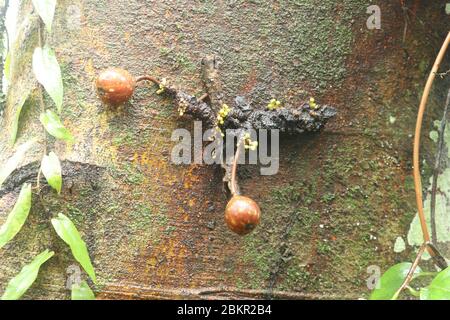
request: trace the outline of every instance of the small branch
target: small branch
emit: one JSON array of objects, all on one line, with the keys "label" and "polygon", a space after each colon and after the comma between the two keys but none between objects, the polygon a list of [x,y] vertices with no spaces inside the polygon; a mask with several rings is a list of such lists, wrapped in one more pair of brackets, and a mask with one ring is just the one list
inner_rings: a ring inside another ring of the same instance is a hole
[{"label": "small branch", "polygon": [[438,141],[438,148],[435,160],[435,163],[433,171],[432,186],[430,206],[430,213],[431,235],[432,242],[435,246],[438,240],[437,237],[436,225],[435,212],[436,200],[437,182],[438,178],[441,159],[444,147],[444,134],[446,126],[447,119],[447,115],[450,104],[450,89],[448,93],[445,106],[444,111],[439,130]]},{"label": "small branch", "polygon": [[170,95],[174,96],[180,115],[184,115],[185,114],[190,115],[196,119],[203,121],[205,125],[208,129],[216,127],[216,115],[208,104],[197,98],[181,91],[178,91],[172,88],[166,88],[166,93]]},{"label": "small branch", "polygon": [[404,281],[401,286],[397,291],[392,298],[392,300],[396,300],[403,289],[404,289],[408,286],[412,279],[415,271],[424,252],[428,245],[429,244],[425,243],[420,247],[415,260],[412,265]]},{"label": "small branch", "polygon": [[283,133],[294,134],[299,134],[305,132],[313,132],[321,130],[328,121],[336,115],[336,110],[332,107],[325,105],[312,108],[308,102],[299,107],[289,108],[282,108],[275,110],[264,110],[239,101],[230,112],[223,126],[226,128],[236,129],[241,128],[258,130],[263,129],[271,130],[276,129]]}]

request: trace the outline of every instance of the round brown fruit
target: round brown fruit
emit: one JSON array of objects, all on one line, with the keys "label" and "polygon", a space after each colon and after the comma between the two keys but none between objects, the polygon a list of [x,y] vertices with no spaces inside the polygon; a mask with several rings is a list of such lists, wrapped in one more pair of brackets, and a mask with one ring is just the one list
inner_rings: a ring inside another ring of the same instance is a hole
[{"label": "round brown fruit", "polygon": [[258,205],[255,201],[250,198],[244,196],[234,195],[228,203],[225,210],[225,219],[228,226],[232,231],[240,235],[245,235],[249,233],[259,224],[260,220],[260,209]]},{"label": "round brown fruit", "polygon": [[128,71],[118,68],[110,68],[101,72],[97,78],[96,83],[97,91],[102,101],[110,105],[119,105],[129,100],[132,95],[134,91],[135,85],[135,81]]}]

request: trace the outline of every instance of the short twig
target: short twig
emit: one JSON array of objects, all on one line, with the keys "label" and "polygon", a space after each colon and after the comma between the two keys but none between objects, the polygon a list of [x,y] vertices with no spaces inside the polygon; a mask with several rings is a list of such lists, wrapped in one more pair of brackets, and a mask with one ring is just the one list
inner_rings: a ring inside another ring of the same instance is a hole
[{"label": "short twig", "polygon": [[428,246],[428,243],[423,243],[421,247],[420,247],[415,260],[411,266],[411,267],[404,281],[401,286],[397,291],[392,298],[392,300],[396,300],[401,292],[402,290],[406,288],[413,278],[416,269],[423,254],[425,250]]},{"label": "short twig", "polygon": [[149,81],[154,83],[155,84],[160,85],[161,82],[159,80],[152,76],[147,76],[147,75],[145,76],[141,76],[135,79],[136,83],[138,83],[144,81]]},{"label": "short twig", "polygon": [[199,101],[203,102],[206,98],[208,98],[209,95],[206,93],[204,94],[200,97],[198,98],[198,102]]}]

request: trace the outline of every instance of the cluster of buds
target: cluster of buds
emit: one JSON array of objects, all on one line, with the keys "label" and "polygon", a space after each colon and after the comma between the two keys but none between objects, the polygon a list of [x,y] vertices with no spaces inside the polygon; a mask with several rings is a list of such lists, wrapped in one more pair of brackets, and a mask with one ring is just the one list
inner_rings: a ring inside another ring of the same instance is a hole
[{"label": "cluster of buds", "polygon": [[276,99],[272,99],[268,105],[267,108],[270,110],[275,110],[281,107],[281,102]]},{"label": "cluster of buds", "polygon": [[258,141],[252,141],[250,134],[251,133],[245,133],[244,138],[243,136],[244,145],[245,149],[254,151],[255,150],[257,149],[258,145]]},{"label": "cluster of buds", "polygon": [[179,117],[183,116],[186,111],[187,107],[188,107],[188,103],[183,99],[180,99],[178,107],[179,116],[181,116]]},{"label": "cluster of buds", "polygon": [[159,85],[159,89],[155,92],[159,95],[165,92],[165,89],[167,85],[167,79],[165,78],[163,78],[160,83]]},{"label": "cluster of buds", "polygon": [[225,118],[227,117],[230,111],[230,107],[228,105],[224,104],[223,104],[221,109],[220,109],[218,114],[217,119],[219,125],[223,125],[224,123]]},{"label": "cluster of buds", "polygon": [[314,98],[312,97],[311,96],[309,103],[311,109],[316,109],[317,107],[317,105]]}]

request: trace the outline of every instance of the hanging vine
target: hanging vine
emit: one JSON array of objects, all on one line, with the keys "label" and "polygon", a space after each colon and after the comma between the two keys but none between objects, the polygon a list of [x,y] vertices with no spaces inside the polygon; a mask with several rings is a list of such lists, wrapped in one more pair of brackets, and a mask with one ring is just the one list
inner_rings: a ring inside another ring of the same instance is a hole
[{"label": "hanging vine", "polygon": [[[34,186],[26,182],[22,187],[18,198],[6,221],[0,228],[0,250],[19,233],[22,227],[26,222],[32,208],[33,194],[41,198],[41,177],[43,176],[48,184],[57,194],[61,194],[63,181],[61,163],[55,151],[48,146],[47,139],[49,134],[57,139],[73,143],[75,137],[65,128],[60,118],[63,107],[63,84],[60,67],[54,50],[48,45],[47,40],[51,33],[56,4],[56,0],[32,0],[34,9],[40,18],[37,29],[38,35],[38,45],[34,50],[31,63],[34,75],[38,82],[37,92],[40,115],[39,119],[42,125],[43,154],[40,167],[37,173],[37,178]],[[65,214],[58,213],[51,220],[51,224],[57,235],[69,246],[74,257],[89,276],[93,283],[97,283],[94,268],[90,259],[87,247],[75,225]],[[37,277],[40,267],[56,254],[48,249],[38,255],[28,264],[24,266],[17,276],[10,280],[2,296],[3,300],[19,299],[33,283]],[[16,148],[15,153],[0,170],[0,188],[7,178],[16,168],[30,147],[35,144],[38,139],[35,137]],[[72,285],[72,299],[94,299],[94,295],[86,281]],[[11,132],[11,142],[15,143],[17,136],[18,121],[22,107],[29,95],[25,95],[21,101],[21,105],[17,110]],[[54,106],[46,105],[44,101],[44,90],[53,101]],[[4,18],[5,7],[2,17]]]},{"label": "hanging vine", "polygon": [[[427,221],[424,211],[422,193],[423,193],[420,172],[420,142],[423,117],[425,112],[429,94],[434,80],[450,43],[450,31],[443,43],[427,80],[419,107],[414,138],[413,165],[413,171],[416,197],[416,201],[421,229],[423,237],[423,242],[418,251],[415,259],[413,263],[403,262],[390,267],[382,276],[379,280],[377,288],[371,292],[370,300],[385,300],[387,299],[396,300],[405,289],[413,296],[425,300],[446,300],[450,299],[450,268],[444,258],[436,247],[437,239],[434,212],[436,197],[437,170],[438,169],[443,145],[442,140],[438,145],[438,151],[436,157],[436,161],[432,190],[430,221],[432,232],[432,237],[430,237]],[[425,252],[428,252],[432,258],[435,266],[439,269],[439,272],[431,272],[423,271],[419,266],[421,259]],[[433,277],[428,286],[424,286],[417,290],[411,286],[411,282],[422,277]],[[444,115],[441,124],[440,136],[439,140],[443,139],[446,117],[450,101],[450,89],[446,101],[444,108]]]}]

